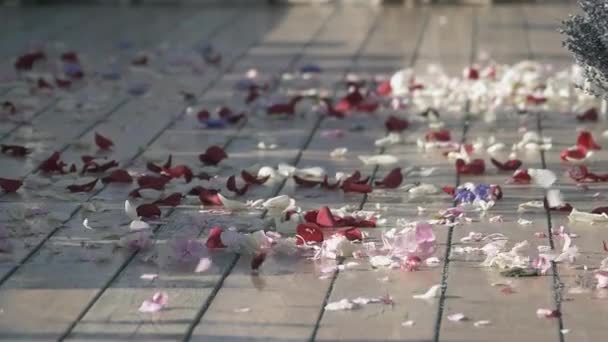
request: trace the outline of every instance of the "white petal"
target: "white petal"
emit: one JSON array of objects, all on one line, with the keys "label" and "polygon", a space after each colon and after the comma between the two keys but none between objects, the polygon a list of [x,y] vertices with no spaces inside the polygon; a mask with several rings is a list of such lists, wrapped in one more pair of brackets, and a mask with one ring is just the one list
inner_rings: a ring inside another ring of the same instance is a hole
[{"label": "white petal", "polygon": [[89,225],[89,221],[88,218],[85,218],[83,222],[84,229],[85,228],[91,230],[95,229]]},{"label": "white petal", "polygon": [[527,209],[543,209],[544,207],[543,201],[527,201],[529,202],[525,202],[518,205],[518,212],[525,212],[529,210]]},{"label": "white petal", "polygon": [[371,156],[363,155],[358,157],[364,164],[369,165],[390,165],[395,164],[399,161],[398,158],[392,155],[379,155]]},{"label": "white petal", "polygon": [[426,300],[438,297],[439,293],[440,293],[441,285],[437,284],[428,289],[426,293],[418,295],[413,295],[414,300],[415,299],[424,299]]},{"label": "white petal", "polygon": [[528,169],[528,173],[531,177],[534,184],[538,185],[544,188],[548,188],[556,182],[557,178],[554,172],[550,170],[546,169]]},{"label": "white petal", "polygon": [[381,255],[377,255],[370,258],[370,264],[374,267],[383,267],[390,266],[393,262],[393,261],[390,257]]},{"label": "white petal", "polygon": [[137,219],[132,221],[131,222],[129,226],[129,227],[131,231],[135,231],[140,230],[149,229],[151,228],[149,224],[146,222]]},{"label": "white petal", "polygon": [[330,154],[331,157],[334,158],[341,158],[345,156],[348,151],[348,149],[346,148],[335,148]]},{"label": "white petal", "polygon": [[487,148],[487,152],[489,155],[494,157],[496,155],[501,151],[505,149],[506,145],[503,143],[497,143],[492,145]]},{"label": "white petal", "polygon": [[201,273],[206,271],[209,270],[212,264],[212,262],[211,258],[207,257],[200,259],[196,267],[194,272],[197,273]]},{"label": "white petal", "polygon": [[358,308],[357,304],[347,299],[342,299],[342,300],[335,302],[331,302],[326,305],[325,308],[326,311],[333,311],[348,310],[352,310]]},{"label": "white petal", "polygon": [[408,320],[403,322],[402,321],[401,326],[406,327],[411,327],[415,325],[415,321],[412,320]]},{"label": "white petal", "polygon": [[321,179],[326,173],[326,171],[321,167],[310,167],[308,168],[304,168],[295,170],[293,174],[298,176],[298,177],[310,179]]},{"label": "white petal", "polygon": [[480,327],[484,326],[491,325],[491,321],[487,320],[482,320],[474,322],[474,326],[476,327]]},{"label": "white petal", "polygon": [[140,277],[140,279],[144,280],[148,280],[152,281],[158,278],[158,274],[142,274]]},{"label": "white petal", "polygon": [[136,208],[131,204],[129,200],[126,200],[125,203],[125,212],[127,216],[133,220],[137,220],[139,217],[137,213]]},{"label": "white petal", "polygon": [[146,313],[154,313],[159,311],[162,310],[163,306],[150,300],[144,300],[140,307],[139,308],[139,312]]},{"label": "white petal", "polygon": [[243,210],[247,208],[246,204],[238,201],[232,200],[226,198],[220,193],[218,193],[218,196],[222,202],[223,205],[225,209],[237,211],[235,210]]},{"label": "white petal", "polygon": [[579,211],[574,208],[568,217],[570,222],[579,222],[591,224],[608,222],[608,216],[604,213],[600,214],[596,214],[592,213]]},{"label": "white petal", "polygon": [[462,313],[455,313],[447,316],[448,320],[453,322],[464,321],[469,319]]},{"label": "white petal", "polygon": [[402,138],[400,134],[395,132],[391,132],[385,137],[376,140],[374,144],[378,147],[385,147],[397,144],[401,142],[402,142]]},{"label": "white petal", "polygon": [[559,189],[548,189],[546,195],[547,203],[550,208],[560,207],[560,206],[564,205],[563,197]]}]

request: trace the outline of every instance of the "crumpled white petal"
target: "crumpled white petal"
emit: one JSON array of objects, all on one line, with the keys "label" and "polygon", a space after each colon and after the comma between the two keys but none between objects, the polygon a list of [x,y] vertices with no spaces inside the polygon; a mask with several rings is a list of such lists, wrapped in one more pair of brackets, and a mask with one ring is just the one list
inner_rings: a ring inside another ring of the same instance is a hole
[{"label": "crumpled white petal", "polygon": [[608,216],[604,213],[600,214],[596,214],[588,212],[578,211],[577,209],[573,209],[569,215],[568,218],[570,222],[578,222],[590,224],[603,223],[608,222]]},{"label": "crumpled white petal", "polygon": [[366,155],[362,155],[358,157],[364,164],[369,165],[389,165],[396,164],[399,160],[398,158],[392,155],[383,154],[381,155],[370,156]]},{"label": "crumpled white petal", "polygon": [[546,169],[528,169],[528,173],[532,179],[533,183],[544,188],[548,188],[554,184],[557,179],[557,177],[553,171]]}]

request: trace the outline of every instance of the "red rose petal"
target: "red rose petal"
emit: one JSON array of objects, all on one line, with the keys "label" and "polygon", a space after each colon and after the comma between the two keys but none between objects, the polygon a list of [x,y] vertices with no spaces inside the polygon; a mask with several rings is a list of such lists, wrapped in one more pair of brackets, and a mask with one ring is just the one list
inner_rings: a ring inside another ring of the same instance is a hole
[{"label": "red rose petal", "polygon": [[385,125],[386,129],[390,132],[401,132],[408,128],[409,124],[408,120],[402,119],[401,119],[393,115],[392,115],[385,121]]},{"label": "red rose petal", "polygon": [[504,163],[502,163],[497,160],[493,158],[491,158],[491,160],[492,164],[496,166],[499,170],[504,171],[513,171],[518,169],[522,164],[521,160],[517,159],[511,159]]},{"label": "red rose petal", "polygon": [[529,104],[535,105],[539,105],[545,103],[547,100],[547,98],[542,96],[536,95],[528,95],[526,98],[526,102]]},{"label": "red rose petal", "polygon": [[483,174],[485,170],[485,162],[481,159],[475,159],[471,161],[468,165],[464,160],[458,159],[456,162],[456,169],[459,174],[472,175],[476,175]]},{"label": "red rose petal", "polygon": [[452,195],[454,195],[455,191],[455,187],[451,186],[444,186],[443,188],[442,186],[442,191],[447,194]]},{"label": "red rose petal", "polygon": [[470,80],[478,80],[480,77],[480,73],[478,69],[474,67],[469,67],[464,70],[464,77]]},{"label": "red rose petal", "polygon": [[341,99],[338,102],[334,107],[335,111],[342,113],[346,113],[356,108],[357,104],[363,101],[363,97],[360,93],[358,87],[351,91],[351,92]]},{"label": "red rose petal", "polygon": [[100,179],[95,179],[94,181],[87,183],[78,185],[76,184],[71,185],[66,187],[69,191],[73,193],[84,192],[89,192],[93,190],[99,180]]},{"label": "red rose petal", "polygon": [[1,153],[15,157],[23,157],[32,152],[31,151],[31,150],[25,147],[26,146],[16,145],[10,145],[0,144],[0,149]]},{"label": "red rose petal", "polygon": [[210,231],[209,235],[205,244],[207,248],[212,249],[222,248],[226,248],[226,246],[222,243],[221,238],[221,233],[223,232],[223,228],[219,227],[214,227],[210,229]]},{"label": "red rose petal", "polygon": [[587,150],[600,150],[601,146],[596,143],[590,131],[581,131],[578,136],[576,144],[578,146],[582,146]]},{"label": "red rose petal", "polygon": [[217,190],[209,189],[204,189],[204,188],[199,190],[198,195],[199,199],[203,205],[211,205],[222,206],[223,204],[219,196],[218,197],[219,192]]},{"label": "red rose petal", "polygon": [[64,168],[67,165],[62,161],[60,159],[61,156],[59,152],[54,152],[50,157],[41,163],[38,167],[40,171],[49,173],[54,172],[65,173]]},{"label": "red rose petal", "polygon": [[46,59],[46,56],[44,52],[39,51],[37,52],[28,53],[18,57],[14,65],[17,71],[31,70],[36,62],[41,61]]},{"label": "red rose petal", "polygon": [[14,179],[0,178],[0,188],[4,191],[8,193],[16,192],[22,185],[23,184],[21,180]]},{"label": "red rose petal", "polygon": [[39,78],[36,84],[39,89],[53,89],[54,87],[48,82],[44,79],[43,78]]},{"label": "red rose petal", "polygon": [[599,117],[599,114],[597,109],[595,108],[591,108],[577,116],[578,121],[583,122],[597,122]]},{"label": "red rose petal", "polygon": [[206,122],[210,117],[210,112],[207,110],[203,109],[197,113],[197,119],[202,122]]},{"label": "red rose petal", "polygon": [[401,172],[401,168],[396,168],[392,170],[380,181],[376,181],[374,185],[384,188],[394,189],[400,186],[403,180],[403,176]]},{"label": "red rose petal", "polygon": [[245,194],[248,190],[249,186],[250,185],[246,183],[244,186],[239,189],[236,184],[236,178],[234,175],[229,177],[227,181],[226,186],[228,190],[233,192],[240,196]]},{"label": "red rose petal", "polygon": [[519,184],[528,184],[530,183],[532,179],[530,175],[529,174],[527,169],[522,169],[524,170],[519,170],[515,171],[513,175],[509,181],[510,183]]},{"label": "red rose petal", "polygon": [[163,169],[162,167],[157,165],[152,162],[148,162],[146,165],[146,168],[150,171],[156,173],[161,173]]},{"label": "red rose petal", "polygon": [[352,192],[357,193],[371,193],[373,190],[370,184],[361,184],[353,182],[348,181],[344,181],[341,187],[341,189],[346,193]]},{"label": "red rose petal", "polygon": [[323,242],[324,238],[321,229],[317,225],[308,223],[302,223],[297,226],[297,245],[301,245],[305,243],[318,243]]},{"label": "red rose petal", "polygon": [[426,133],[425,137],[426,141],[433,142],[433,141],[446,142],[451,140],[451,135],[449,130],[445,129],[442,129],[438,130],[432,130]]},{"label": "red rose petal", "polygon": [[376,111],[379,107],[380,103],[374,99],[366,99],[366,100],[360,103],[356,106],[356,109],[361,112],[372,113]]},{"label": "red rose petal", "polygon": [[137,213],[137,215],[143,218],[157,218],[161,216],[161,210],[156,204],[150,203],[147,204],[143,204],[139,205],[136,209]]},{"label": "red rose petal", "polygon": [[78,63],[79,63],[79,58],[76,52],[70,51],[69,51],[61,54],[60,59],[65,62]]},{"label": "red rose petal", "polygon": [[267,114],[272,115],[277,115],[286,114],[291,115],[295,114],[295,109],[298,102],[302,100],[303,97],[298,95],[292,98],[289,102],[285,103],[280,103],[274,104],[268,107],[267,108]]},{"label": "red rose petal", "polygon": [[205,153],[199,155],[199,160],[203,163],[209,165],[216,165],[220,162],[228,157],[224,149],[215,145],[208,148]]},{"label": "red rose petal", "polygon": [[187,183],[191,182],[194,176],[193,173],[189,167],[185,165],[177,165],[177,166],[170,168],[165,168],[162,173],[163,174],[168,176],[172,178],[179,178],[183,177]]},{"label": "red rose petal", "polygon": [[568,170],[569,176],[574,180],[578,182],[603,182],[608,181],[608,174],[597,174],[590,172],[586,166],[582,165],[576,166]]},{"label": "red rose petal", "polygon": [[58,78],[56,76],[55,80],[55,84],[56,84],[58,88],[64,89],[68,89],[71,85],[73,83],[69,80]]},{"label": "red rose petal", "polygon": [[101,179],[103,183],[132,183],[133,179],[131,175],[125,170],[121,169],[117,170],[115,170],[105,177]]},{"label": "red rose petal", "polygon": [[376,88],[376,92],[380,95],[385,97],[390,96],[392,92],[392,88],[389,80],[384,80],[380,82]]},{"label": "red rose petal", "polygon": [[343,230],[338,232],[338,234],[344,235],[349,241],[362,241],[363,239],[363,235],[360,229],[358,228],[348,228],[350,229]]},{"label": "red rose petal", "polygon": [[137,181],[139,186],[142,188],[147,189],[163,190],[165,186],[171,179],[171,178],[164,176],[157,177],[155,176],[144,175],[144,176],[139,177]]},{"label": "red rose petal", "polygon": [[362,177],[361,172],[357,170],[351,175],[344,180],[344,182],[349,182],[359,184],[364,184],[368,183],[370,178],[369,176],[365,178],[360,178]]},{"label": "red rose petal", "polygon": [[257,252],[253,257],[251,261],[251,269],[255,271],[259,269],[259,268],[263,263],[266,259],[267,253],[263,251],[259,251],[261,252]]},{"label": "red rose petal", "polygon": [[334,105],[332,100],[327,98],[322,98],[321,100],[321,104],[325,107],[326,111],[325,113],[327,116],[334,117],[342,119],[345,116],[344,113],[336,109]]},{"label": "red rose petal", "polygon": [[178,193],[174,193],[163,199],[158,200],[154,202],[154,204],[164,206],[169,206],[174,207],[180,205],[182,197],[182,193],[176,192]]},{"label": "red rose petal", "polygon": [[240,173],[242,178],[247,184],[254,185],[261,185],[265,183],[270,177],[270,176],[263,177],[259,178],[256,177],[250,173],[244,170]]},{"label": "red rose petal", "polygon": [[583,160],[587,157],[588,153],[588,149],[585,147],[581,145],[576,145],[578,146],[571,147],[564,150],[560,153],[560,158],[564,161],[568,162],[569,161],[578,161]]},{"label": "red rose petal", "polygon": [[104,150],[109,150],[114,144],[111,140],[98,133],[95,133],[95,139],[94,137],[95,143],[99,149]]},{"label": "red rose petal", "polygon": [[326,206],[322,206],[318,211],[315,220],[316,224],[320,226],[320,227],[324,227],[331,228],[336,227],[336,222],[333,215],[330,209]]},{"label": "red rose petal", "polygon": [[592,210],[591,213],[596,214],[608,214],[608,207],[599,207]]}]

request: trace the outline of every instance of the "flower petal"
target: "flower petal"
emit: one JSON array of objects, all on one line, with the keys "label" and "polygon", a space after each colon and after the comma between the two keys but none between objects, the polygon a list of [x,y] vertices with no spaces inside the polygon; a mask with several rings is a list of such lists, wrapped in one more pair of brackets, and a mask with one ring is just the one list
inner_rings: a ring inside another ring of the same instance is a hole
[{"label": "flower petal", "polygon": [[14,179],[0,178],[0,188],[4,191],[8,193],[11,193],[15,192],[22,186],[23,182],[20,180]]},{"label": "flower petal", "polygon": [[226,247],[222,242],[221,237],[222,231],[223,233],[223,228],[219,227],[214,227],[210,229],[209,235],[205,244],[207,248],[212,249],[222,248],[226,248]]},{"label": "flower petal", "polygon": [[392,170],[380,181],[376,181],[374,185],[384,188],[388,188],[392,189],[396,188],[400,186],[403,180],[403,176],[401,170],[401,168],[396,168]]},{"label": "flower petal", "polygon": [[582,146],[588,150],[600,150],[601,146],[596,143],[590,131],[581,131],[578,136],[576,144],[578,146]]},{"label": "flower petal", "polygon": [[199,155],[199,160],[203,163],[209,165],[216,165],[220,162],[228,157],[228,156],[222,147],[215,145],[213,145],[206,150],[203,154]]},{"label": "flower petal", "polygon": [[104,150],[109,150],[114,144],[110,139],[96,132],[94,137],[95,143],[98,147],[99,149]]},{"label": "flower petal", "polygon": [[137,207],[136,212],[137,210],[137,215],[138,217],[147,218],[157,218],[161,216],[161,211],[157,204],[149,203],[147,204],[142,204]]},{"label": "flower petal", "polygon": [[132,183],[133,179],[131,175],[130,175],[126,170],[120,169],[112,171],[108,176],[102,178],[102,182],[106,184],[109,183]]},{"label": "flower petal", "polygon": [[89,192],[93,190],[99,180],[98,178],[88,183],[82,184],[76,184],[70,185],[66,187],[69,191],[73,193],[84,192]]}]

